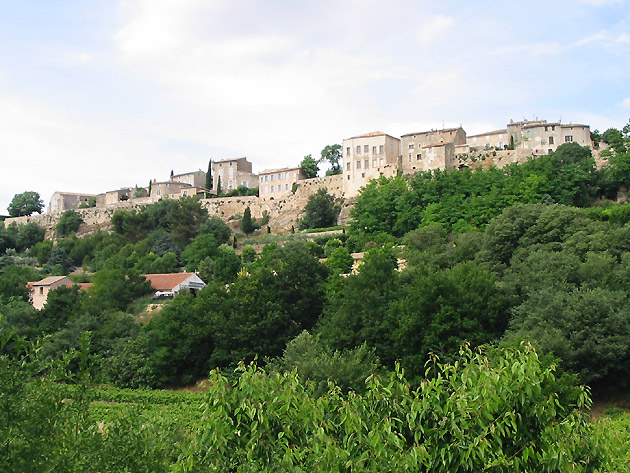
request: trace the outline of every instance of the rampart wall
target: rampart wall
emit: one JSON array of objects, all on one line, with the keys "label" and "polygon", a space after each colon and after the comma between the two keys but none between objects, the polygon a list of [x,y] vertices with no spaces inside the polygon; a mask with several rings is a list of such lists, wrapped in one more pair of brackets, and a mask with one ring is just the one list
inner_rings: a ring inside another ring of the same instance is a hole
[{"label": "rampart wall", "polygon": [[[343,199],[342,184],[342,175],[337,175],[299,181],[296,192],[280,199],[262,200],[255,196],[249,196],[201,199],[202,206],[207,209],[209,216],[217,216],[226,221],[243,214],[248,205],[254,218],[262,218],[264,210],[269,214],[269,225],[272,232],[290,232],[292,227],[297,228],[297,223],[302,213],[310,195],[315,193],[322,188],[327,188],[329,193],[341,200],[342,210],[339,220],[340,224],[347,222],[351,203]],[[111,225],[111,217],[117,209],[138,209],[153,202],[147,197],[146,200],[135,199],[131,202],[120,202],[103,207],[95,207],[75,210],[81,215],[84,223],[80,232],[87,233],[101,229],[108,229]],[[19,225],[30,222],[34,222],[45,228],[48,236],[52,236],[57,223],[63,212],[51,212],[45,214],[11,218],[5,220],[3,225],[7,226],[14,222]]]}]

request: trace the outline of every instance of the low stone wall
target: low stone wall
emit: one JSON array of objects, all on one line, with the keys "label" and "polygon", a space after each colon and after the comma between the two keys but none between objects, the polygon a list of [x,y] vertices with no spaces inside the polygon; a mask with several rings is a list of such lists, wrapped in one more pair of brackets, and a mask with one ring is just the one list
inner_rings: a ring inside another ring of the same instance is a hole
[{"label": "low stone wall", "polygon": [[493,166],[498,168],[502,168],[509,164],[516,162],[523,163],[532,157],[532,150],[516,149],[514,150],[485,150],[456,155],[455,160],[455,166],[465,166],[473,169],[480,168],[486,170]]},{"label": "low stone wall", "polygon": [[[209,216],[217,216],[226,221],[243,214],[246,208],[250,207],[252,217],[261,219],[265,210],[269,216],[269,225],[272,232],[290,232],[292,227],[297,228],[299,219],[302,215],[309,197],[320,189],[325,188],[341,202],[342,210],[340,217],[340,223],[344,223],[348,220],[349,203],[343,199],[342,180],[342,175],[336,175],[299,181],[295,194],[291,194],[284,198],[278,199],[263,200],[255,196],[230,197],[207,199],[201,199],[202,206],[208,211]],[[101,229],[108,229],[111,225],[111,217],[117,209],[138,209],[153,202],[146,198],[146,200],[135,199],[127,202],[121,202],[103,207],[86,208],[76,210],[81,216],[84,222],[80,229],[80,234],[86,234]],[[31,222],[35,222],[45,228],[47,232],[47,237],[53,236],[56,225],[63,212],[59,211],[25,217],[8,218],[4,222],[5,227],[14,222],[19,225]]]}]

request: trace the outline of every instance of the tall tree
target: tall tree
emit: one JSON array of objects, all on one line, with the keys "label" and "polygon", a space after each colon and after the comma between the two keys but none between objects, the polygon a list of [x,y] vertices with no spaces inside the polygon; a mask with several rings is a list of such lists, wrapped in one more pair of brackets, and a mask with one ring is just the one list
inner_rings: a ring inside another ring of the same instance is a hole
[{"label": "tall tree", "polygon": [[326,175],[334,175],[342,173],[341,162],[342,156],[341,145],[337,144],[326,146],[321,152],[321,157],[319,162],[328,162],[330,165],[330,169],[326,171]]},{"label": "tall tree", "polygon": [[312,178],[317,177],[317,175],[319,168],[317,164],[317,160],[316,160],[310,155],[305,156],[300,164],[300,168],[302,172],[308,178]]},{"label": "tall tree", "polygon": [[250,207],[248,206],[245,210],[240,225],[242,231],[247,234],[253,233],[254,229],[255,231],[255,226],[253,221],[252,220]]},{"label": "tall tree", "polygon": [[37,192],[29,191],[15,195],[8,207],[10,217],[29,216],[35,212],[41,214],[44,206],[44,203]]},{"label": "tall tree", "polygon": [[317,193],[310,196],[305,207],[305,214],[303,218],[300,222],[300,229],[315,228],[323,228],[335,225],[339,212],[339,208],[335,204],[335,200],[333,196],[329,194],[326,188],[321,188]]},{"label": "tall tree", "polygon": [[213,185],[212,174],[212,160],[210,160],[208,165],[208,169],[206,175],[206,180],[205,185],[206,189],[212,189]]}]

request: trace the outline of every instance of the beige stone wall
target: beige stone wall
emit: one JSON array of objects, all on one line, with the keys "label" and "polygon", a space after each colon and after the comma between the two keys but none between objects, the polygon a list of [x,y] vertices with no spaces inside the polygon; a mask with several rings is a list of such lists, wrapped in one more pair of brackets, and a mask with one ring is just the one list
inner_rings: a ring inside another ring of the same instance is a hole
[{"label": "beige stone wall", "polygon": [[517,149],[513,150],[503,150],[473,151],[466,153],[456,155],[454,162],[454,166],[459,168],[468,167],[473,169],[478,168],[487,169],[493,166],[501,168],[513,162],[522,163],[526,161],[533,156],[531,150],[525,149]]},{"label": "beige stone wall", "polygon": [[365,186],[373,179],[377,179],[382,176],[391,177],[397,173],[400,150],[400,140],[381,132],[376,132],[343,140],[343,189],[346,197],[352,197],[358,195],[360,188]]},{"label": "beige stone wall", "polygon": [[501,130],[498,130],[476,135],[467,136],[466,143],[471,147],[485,148],[487,146],[503,149],[506,145],[509,146],[510,142],[510,136],[508,133],[506,128]]}]

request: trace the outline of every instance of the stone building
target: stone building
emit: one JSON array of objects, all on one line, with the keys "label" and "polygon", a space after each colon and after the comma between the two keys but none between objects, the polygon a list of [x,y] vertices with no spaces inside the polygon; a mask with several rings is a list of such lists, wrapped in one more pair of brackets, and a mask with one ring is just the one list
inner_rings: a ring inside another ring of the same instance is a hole
[{"label": "stone building", "polygon": [[575,142],[583,146],[593,148],[593,144],[590,136],[590,128],[588,125],[574,124],[563,124],[559,122],[555,122],[549,123],[545,120],[541,120],[529,121],[525,120],[520,122],[510,122],[507,126],[507,131],[509,135],[513,137],[515,148],[530,150],[533,155],[545,155],[556,150],[557,147],[565,143]]},{"label": "stone building", "polygon": [[510,138],[507,129],[501,129],[480,134],[467,136],[466,142],[470,149],[483,149],[494,148],[503,150],[510,146]]},{"label": "stone building", "polygon": [[259,180],[258,176],[252,172],[252,164],[244,157],[240,158],[234,158],[217,161],[212,161],[213,190],[218,190],[219,178],[221,183],[221,191],[224,192],[231,190],[236,189],[240,186],[244,186],[250,188],[255,188],[259,186]]},{"label": "stone building", "polygon": [[170,179],[171,181],[186,184],[192,187],[205,188],[206,182],[206,172],[199,170],[197,171],[174,175]]},{"label": "stone building", "polygon": [[466,133],[462,127],[437,130],[432,130],[421,132],[409,133],[401,136],[401,156],[400,169],[405,173],[413,173],[430,170],[450,168],[454,165],[457,146],[466,144]]},{"label": "stone building", "polygon": [[344,139],[342,147],[343,153],[343,188],[346,198],[358,195],[359,189],[367,184],[371,180],[383,176],[390,177],[396,175],[398,168],[400,149],[400,140],[394,137],[379,131]]},{"label": "stone building", "polygon": [[281,198],[291,194],[294,184],[301,180],[305,179],[306,177],[299,167],[292,167],[290,168],[285,168],[265,170],[259,173],[259,195],[261,199]]},{"label": "stone building", "polygon": [[60,212],[68,210],[73,210],[78,208],[82,205],[87,206],[91,199],[96,199],[96,194],[86,194],[63,192],[56,191],[51,197],[48,208],[48,212]]}]

